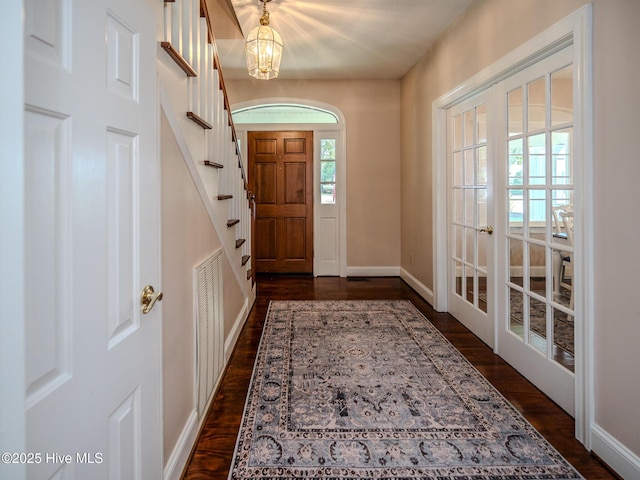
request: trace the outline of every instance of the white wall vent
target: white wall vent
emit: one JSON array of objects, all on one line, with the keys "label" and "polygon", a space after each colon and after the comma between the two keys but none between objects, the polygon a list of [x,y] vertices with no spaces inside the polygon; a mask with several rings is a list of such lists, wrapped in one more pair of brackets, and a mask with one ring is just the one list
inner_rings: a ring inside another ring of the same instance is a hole
[{"label": "white wall vent", "polygon": [[223,280],[224,260],[223,249],[220,249],[194,269],[196,325],[197,389],[197,402],[198,414],[200,418],[206,411],[207,406],[217,386],[224,364],[224,321],[223,298]]}]

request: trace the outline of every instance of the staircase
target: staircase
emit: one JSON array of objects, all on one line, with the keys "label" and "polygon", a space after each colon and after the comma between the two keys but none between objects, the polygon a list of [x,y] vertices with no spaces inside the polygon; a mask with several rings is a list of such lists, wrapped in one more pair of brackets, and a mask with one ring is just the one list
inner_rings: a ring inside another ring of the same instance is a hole
[{"label": "staircase", "polygon": [[198,186],[201,179],[201,192],[215,228],[220,236],[232,269],[245,293],[252,288],[255,280],[251,265],[251,232],[255,209],[252,195],[248,190],[246,166],[241,156],[210,20],[205,0],[164,0],[164,39],[159,44],[173,62],[173,68],[167,71],[160,70],[161,81],[171,83],[170,93],[164,94],[169,100],[162,102],[166,112],[169,103],[177,117],[186,118],[191,127],[180,120],[176,121],[185,147],[192,162],[192,175]]}]

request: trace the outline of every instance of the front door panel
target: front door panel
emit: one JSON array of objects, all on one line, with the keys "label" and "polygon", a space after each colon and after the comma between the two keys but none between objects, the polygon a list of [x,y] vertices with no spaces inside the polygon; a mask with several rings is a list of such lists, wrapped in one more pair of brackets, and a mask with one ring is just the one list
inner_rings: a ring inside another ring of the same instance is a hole
[{"label": "front door panel", "polygon": [[313,132],[248,132],[248,144],[251,190],[256,194],[255,261],[257,272],[286,273],[313,273]]}]

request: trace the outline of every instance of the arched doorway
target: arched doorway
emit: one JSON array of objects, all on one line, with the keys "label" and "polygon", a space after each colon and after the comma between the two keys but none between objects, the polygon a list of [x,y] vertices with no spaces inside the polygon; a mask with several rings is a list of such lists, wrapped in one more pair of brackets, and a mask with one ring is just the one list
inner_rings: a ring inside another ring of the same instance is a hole
[{"label": "arched doorway", "polygon": [[265,98],[237,104],[232,107],[232,113],[237,135],[240,143],[242,157],[247,171],[251,172],[248,145],[248,132],[312,131],[313,135],[313,253],[313,275],[318,276],[346,276],[346,167],[345,120],[340,110],[332,105],[302,99],[280,98]]}]

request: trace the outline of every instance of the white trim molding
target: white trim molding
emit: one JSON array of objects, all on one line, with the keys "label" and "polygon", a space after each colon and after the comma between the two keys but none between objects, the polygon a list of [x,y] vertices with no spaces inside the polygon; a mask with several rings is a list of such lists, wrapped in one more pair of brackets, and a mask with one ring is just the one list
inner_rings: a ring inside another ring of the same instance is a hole
[{"label": "white trim molding", "polygon": [[347,268],[347,273],[346,271],[348,277],[387,277],[400,276],[400,266],[351,266]]},{"label": "white trim molding", "polygon": [[575,154],[581,159],[580,169],[576,173],[576,181],[581,185],[576,191],[576,201],[580,206],[580,218],[576,220],[575,249],[579,256],[575,273],[582,288],[580,294],[576,293],[576,314],[585,320],[576,324],[575,416],[576,422],[575,437],[591,450],[591,430],[594,420],[594,398],[593,385],[594,365],[593,356],[594,292],[592,259],[594,254],[593,207],[593,138],[593,79],[592,4],[587,4],[445,94],[433,101],[432,106],[433,143],[432,150],[432,164],[434,184],[433,211],[434,226],[434,285],[433,292],[434,308],[439,311],[447,311],[447,213],[446,118],[447,109],[484,90],[491,88],[499,82],[569,45],[573,45],[573,61],[577,82],[574,114],[576,134]]},{"label": "white trim molding", "polygon": [[199,429],[198,418],[197,412],[194,408],[191,412],[175,445],[164,467],[164,472],[163,476],[164,480],[176,480],[180,479],[189,458],[192,448],[195,443]]},{"label": "white trim molding", "polygon": [[255,287],[253,290],[253,298],[247,298],[236,319],[226,339],[224,346],[224,366],[226,367],[229,361],[243,327],[245,324],[252,306],[255,299]]},{"label": "white trim molding", "polygon": [[426,286],[410,273],[402,267],[400,270],[400,277],[410,286],[425,300],[430,304],[433,305],[434,301],[434,296],[433,291]]},{"label": "white trim molding", "polygon": [[613,437],[606,431],[596,424],[593,424],[591,428],[591,439],[592,449],[603,462],[617,473],[621,477],[625,479],[640,479],[640,457],[632,452],[623,444]]}]

